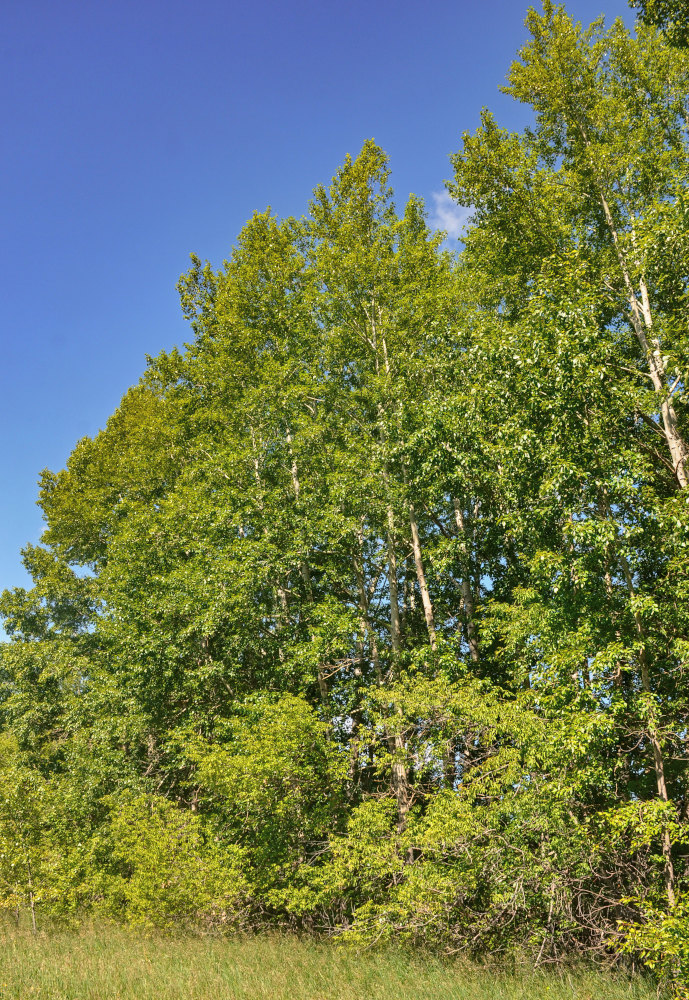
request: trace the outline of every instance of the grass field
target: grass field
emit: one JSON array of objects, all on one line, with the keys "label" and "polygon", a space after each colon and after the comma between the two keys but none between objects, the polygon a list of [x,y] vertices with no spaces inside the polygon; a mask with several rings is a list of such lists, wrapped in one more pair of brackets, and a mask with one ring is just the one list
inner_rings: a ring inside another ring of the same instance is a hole
[{"label": "grass field", "polygon": [[5,928],[0,931],[0,1000],[189,1000],[624,1000],[656,1000],[656,989],[640,979],[629,980],[595,972],[497,974],[486,969],[396,953],[358,953],[338,947],[276,937],[221,939],[151,937],[105,925],[72,933],[56,932],[35,936]]}]

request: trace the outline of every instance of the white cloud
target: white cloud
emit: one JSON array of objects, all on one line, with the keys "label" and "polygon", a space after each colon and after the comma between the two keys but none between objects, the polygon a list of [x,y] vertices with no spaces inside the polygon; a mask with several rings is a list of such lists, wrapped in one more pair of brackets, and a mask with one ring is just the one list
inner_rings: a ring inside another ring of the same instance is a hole
[{"label": "white cloud", "polygon": [[463,236],[466,224],[472,213],[472,208],[459,205],[453,201],[447,190],[440,192],[432,192],[433,205],[429,215],[429,224],[432,228],[446,231],[449,239],[459,239]]}]

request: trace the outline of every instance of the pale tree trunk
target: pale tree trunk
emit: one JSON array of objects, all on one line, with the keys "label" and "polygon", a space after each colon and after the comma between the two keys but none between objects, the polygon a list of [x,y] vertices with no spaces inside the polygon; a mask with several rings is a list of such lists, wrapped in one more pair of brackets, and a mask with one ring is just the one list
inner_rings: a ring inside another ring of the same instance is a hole
[{"label": "pale tree trunk", "polygon": [[479,662],[480,652],[475,619],[475,609],[473,592],[471,582],[468,537],[468,531],[465,516],[458,499],[453,499],[453,504],[458,535],[460,542],[462,558],[462,578],[461,582],[462,600],[467,632],[467,639],[471,658],[473,662]]},{"label": "pale tree trunk", "polygon": [[413,552],[417,578],[423,606],[425,619],[431,648],[435,651],[437,647],[437,643],[433,609],[425,575],[418,529],[415,512],[414,504],[409,502],[409,513]]},{"label": "pale tree trunk", "polygon": [[[689,487],[689,472],[687,468],[689,449],[681,434],[676,412],[672,403],[670,388],[667,383],[667,374],[660,341],[654,330],[646,280],[642,273],[639,283],[641,302],[636,291],[629,266],[622,248],[616,226],[601,182],[592,159],[590,159],[596,181],[598,195],[615,250],[628,298],[633,329],[648,367],[648,372],[659,400],[663,429],[676,477],[681,489]],[[588,151],[590,143],[583,127],[579,123],[579,130]]]}]

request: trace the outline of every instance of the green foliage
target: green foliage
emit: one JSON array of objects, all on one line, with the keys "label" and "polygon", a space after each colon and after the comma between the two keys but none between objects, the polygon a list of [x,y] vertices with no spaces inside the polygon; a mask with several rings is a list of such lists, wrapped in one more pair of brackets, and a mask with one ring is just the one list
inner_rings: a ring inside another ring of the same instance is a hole
[{"label": "green foliage", "polygon": [[51,813],[50,788],[47,782],[27,765],[14,739],[9,734],[0,736],[0,801],[2,805],[0,812],[0,907],[18,911],[22,906],[29,905],[35,920],[35,906],[53,895],[56,870],[59,865],[58,845],[50,834],[49,823]]},{"label": "green foliage", "polygon": [[266,702],[246,705],[242,716],[232,720],[222,744],[196,746],[197,778],[202,790],[210,793],[209,803],[220,820],[220,828],[231,831],[233,840],[245,847],[247,864],[251,864],[253,878],[269,902],[278,901],[290,885],[292,872],[309,857],[321,851],[329,833],[340,821],[348,762],[340,746],[329,737],[329,728],[303,699],[285,695],[276,703]]},{"label": "green foliage", "polygon": [[684,1000],[689,994],[689,900],[683,895],[670,911],[663,907],[655,907],[646,903],[641,905],[642,921],[635,923],[623,925],[625,936],[623,948],[627,953],[640,955],[646,966],[655,971],[669,986],[672,996]]},{"label": "green foliage", "polygon": [[395,207],[386,154],[371,140],[318,188],[303,219],[254,214],[219,270],[194,258],[178,289],[193,334],[189,346],[155,357],[101,433],[78,443],[64,470],[42,477],[43,540],[24,554],[35,585],[0,597],[9,634],[0,658],[2,901],[65,917],[87,908],[162,929],[278,926],[339,934],[352,943],[403,942],[452,953],[528,955],[537,965],[578,955],[635,954],[679,989],[686,973],[681,932],[686,910],[689,704],[684,681],[689,645],[689,475],[687,221],[689,61],[686,53],[646,26],[633,38],[620,23],[583,27],[549,1],[527,15],[528,38],[510,71],[506,91],[535,112],[532,128],[508,134],[488,112],[454,157],[450,192],[475,213],[461,254],[452,255],[428,225],[420,198]]},{"label": "green foliage", "polygon": [[646,24],[662,29],[666,34],[671,44],[679,46],[689,46],[689,4],[684,0],[630,0],[630,6],[640,11],[640,19]]},{"label": "green foliage", "polygon": [[154,796],[120,797],[113,805],[110,833],[112,841],[112,858],[120,872],[106,881],[106,910],[124,916],[130,923],[167,928],[180,926],[235,927],[242,922],[250,889],[244,874],[244,853],[238,846],[226,842],[195,814],[181,810],[164,798]]}]

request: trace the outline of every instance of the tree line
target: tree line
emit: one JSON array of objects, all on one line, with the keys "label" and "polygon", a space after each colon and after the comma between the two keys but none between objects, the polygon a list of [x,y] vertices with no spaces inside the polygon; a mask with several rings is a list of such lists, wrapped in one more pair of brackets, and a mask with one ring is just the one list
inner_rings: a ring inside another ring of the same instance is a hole
[{"label": "tree line", "polygon": [[479,955],[526,950],[538,961],[632,952],[679,984],[687,966],[689,560],[688,286],[689,56],[677,38],[641,21],[633,35],[619,22],[581,27],[558,5],[527,13],[528,39],[511,68],[505,91],[533,110],[533,124],[519,133],[504,131],[489,112],[452,157],[451,196],[473,212],[460,254],[450,252],[416,196],[397,210],[384,151],[371,140],[320,187],[301,219],[255,213],[218,270],[196,257],[178,285],[191,343],[153,359],[99,435],[79,441],[62,472],[43,472],[39,497],[47,525],[41,543],[23,550],[34,587],[4,592],[0,608],[9,636],[0,658],[0,902],[6,909],[68,916],[91,910],[146,924],[221,928],[285,926],[371,943],[393,941]]}]

